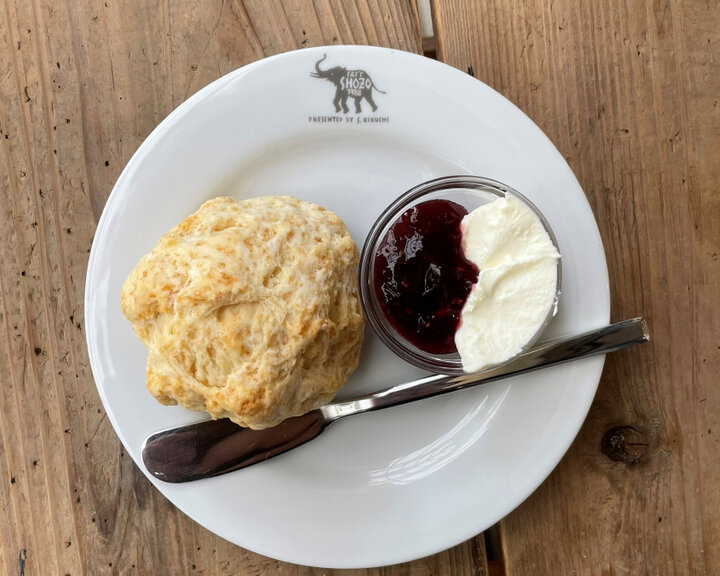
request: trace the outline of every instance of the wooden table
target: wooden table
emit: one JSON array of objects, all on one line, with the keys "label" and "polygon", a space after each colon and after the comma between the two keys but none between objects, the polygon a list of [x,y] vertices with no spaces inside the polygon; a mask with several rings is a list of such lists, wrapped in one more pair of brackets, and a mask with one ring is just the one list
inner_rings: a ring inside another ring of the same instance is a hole
[{"label": "wooden table", "polygon": [[[533,574],[643,575],[720,574],[720,152],[720,4],[715,0],[594,1],[434,0],[435,42],[425,42],[432,55],[481,79],[516,103],[547,132],[578,176],[598,220],[609,262],[614,320],[642,314],[649,319],[654,343],[609,357],[596,400],[574,445],[550,478],[485,540],[483,535],[436,556],[392,568],[343,572],[356,575]],[[0,367],[0,571],[9,574],[331,574],[335,572],[279,563],[233,546],[201,528],[170,505],[143,476],[123,450],[104,413],[92,379],[84,341],[83,290],[88,253],[98,217],[117,175],[144,138],[176,106],[216,77],[264,56],[315,45],[349,43],[382,45],[420,53],[423,48],[415,2],[405,0],[4,0],[0,9]]]}]

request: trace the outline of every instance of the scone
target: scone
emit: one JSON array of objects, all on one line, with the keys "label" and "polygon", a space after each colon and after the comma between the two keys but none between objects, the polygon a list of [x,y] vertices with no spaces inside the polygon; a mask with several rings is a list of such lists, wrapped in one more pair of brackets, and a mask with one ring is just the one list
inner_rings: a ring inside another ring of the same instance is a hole
[{"label": "scone", "polygon": [[329,402],[357,366],[363,337],[363,317],[357,289],[358,250],[340,217],[322,207],[287,196],[268,196],[239,201],[226,197],[214,198],[159,239],[153,250],[143,257],[124,283],[121,298],[122,311],[148,349],[147,388],[160,403],[207,411],[214,418],[228,417],[241,426],[259,429],[276,425],[283,419],[304,413]]}]

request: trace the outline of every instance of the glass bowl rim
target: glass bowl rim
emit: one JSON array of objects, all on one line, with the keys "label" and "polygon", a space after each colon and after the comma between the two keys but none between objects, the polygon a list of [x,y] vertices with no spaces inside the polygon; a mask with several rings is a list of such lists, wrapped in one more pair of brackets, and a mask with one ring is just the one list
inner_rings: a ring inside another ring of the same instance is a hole
[{"label": "glass bowl rim", "polygon": [[[373,282],[373,271],[374,257],[381,234],[386,230],[387,226],[409,206],[422,197],[438,191],[459,189],[474,190],[493,194],[500,198],[510,194],[516,197],[527,205],[539,219],[557,250],[561,254],[559,245],[552,229],[542,212],[529,199],[509,185],[489,178],[473,175],[456,175],[436,178],[414,186],[394,200],[377,218],[366,237],[361,251],[358,278],[361,302],[366,316],[375,333],[388,348],[401,358],[414,365],[428,371],[441,374],[456,375],[465,373],[461,362],[457,360],[451,362],[436,355],[424,351],[414,346],[397,333],[381,310],[375,292]],[[522,348],[519,353],[501,364],[487,367],[485,371],[510,362],[533,346],[545,330],[555,315],[561,290],[562,272],[562,256],[557,260],[557,279],[554,299],[546,317],[534,335]]]}]

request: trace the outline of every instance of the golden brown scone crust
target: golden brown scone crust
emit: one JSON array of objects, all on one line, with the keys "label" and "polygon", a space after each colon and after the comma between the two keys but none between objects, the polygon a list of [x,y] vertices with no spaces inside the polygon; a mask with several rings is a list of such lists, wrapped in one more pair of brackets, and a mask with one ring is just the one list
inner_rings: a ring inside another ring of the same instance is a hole
[{"label": "golden brown scone crust", "polygon": [[214,418],[228,417],[239,425],[259,429],[272,426],[286,418],[304,413],[331,400],[358,363],[363,334],[363,319],[357,286],[358,250],[340,217],[322,207],[287,196],[268,196],[239,201],[226,197],[214,198],[163,236],[152,251],[144,256],[125,282],[121,297],[122,310],[148,349],[147,388],[160,403],[168,405],[178,403],[191,410],[205,410]]}]

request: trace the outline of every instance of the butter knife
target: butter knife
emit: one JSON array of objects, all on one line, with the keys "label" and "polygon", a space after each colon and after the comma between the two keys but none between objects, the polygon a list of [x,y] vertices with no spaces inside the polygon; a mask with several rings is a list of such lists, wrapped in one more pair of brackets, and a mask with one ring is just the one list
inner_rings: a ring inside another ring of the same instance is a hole
[{"label": "butter knife", "polygon": [[143,461],[148,471],[155,477],[166,482],[179,483],[217,476],[262,462],[299,446],[315,438],[329,425],[342,417],[390,407],[454,391],[582,358],[616,351],[649,341],[649,335],[645,319],[634,318],[583,333],[542,343],[534,347],[511,362],[482,372],[455,376],[433,375],[370,394],[339,402],[334,402],[300,416],[288,419],[273,428],[254,430],[240,427],[227,419],[206,421],[165,430],[153,434],[145,440],[142,450]]}]

